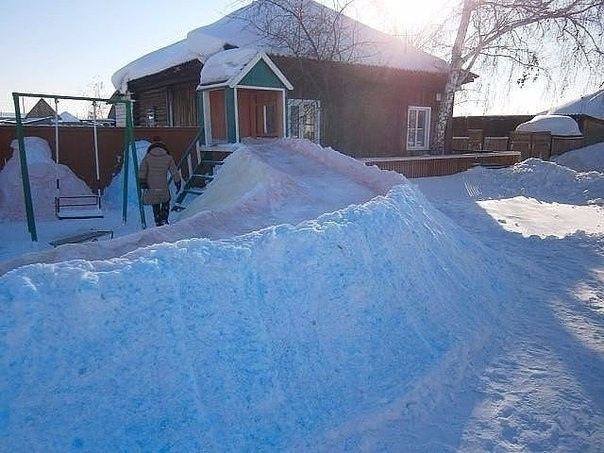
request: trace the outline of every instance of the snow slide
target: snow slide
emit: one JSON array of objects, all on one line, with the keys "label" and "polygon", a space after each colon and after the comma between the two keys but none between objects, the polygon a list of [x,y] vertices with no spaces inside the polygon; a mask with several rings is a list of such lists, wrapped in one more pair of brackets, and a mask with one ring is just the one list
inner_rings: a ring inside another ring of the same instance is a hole
[{"label": "snow slide", "polygon": [[[149,247],[116,259],[96,262],[79,261],[25,266],[0,277],[0,364],[1,388],[0,449],[41,450],[172,450],[176,451],[312,449],[329,446],[340,449],[371,449],[360,435],[400,416],[402,426],[416,421],[450,400],[450,385],[464,379],[464,369],[476,366],[489,354],[490,337],[506,323],[499,312],[501,304],[517,297],[507,285],[505,263],[435,209],[413,185],[396,185],[388,194],[293,226],[283,225],[226,240],[192,239]],[[203,231],[203,223],[213,218],[200,213],[189,218]],[[249,150],[231,158],[231,166],[240,158],[251,159],[258,150]],[[419,441],[429,441],[430,433],[415,431]],[[295,183],[284,177],[267,185]],[[228,176],[229,164],[225,164],[221,178]],[[358,170],[358,181],[368,176]]]},{"label": "snow slide", "polygon": [[[38,137],[25,137],[25,146],[28,162],[28,168],[34,212],[37,219],[41,220],[55,218],[56,179],[60,178],[61,195],[80,195],[93,194],[85,182],[78,178],[69,167],[55,163],[51,156],[51,150],[46,140]],[[13,140],[11,144],[13,154],[0,173],[0,221],[21,220],[25,218],[25,210],[18,145],[17,141]]]},{"label": "snow slide", "polygon": [[383,195],[394,185],[406,183],[406,179],[397,173],[381,171],[376,167],[369,167],[358,161],[328,148],[324,148],[303,140],[279,140],[266,144],[242,145],[226,160],[204,194],[194,201],[183,214],[181,220],[171,225],[147,230],[105,242],[100,246],[94,243],[63,246],[40,253],[32,253],[0,264],[0,275],[18,266],[30,263],[63,261],[69,259],[85,259],[89,260],[113,258],[148,245],[195,237],[221,239],[254,231],[277,224],[292,224],[315,218],[324,213],[338,210],[352,204],[365,202],[378,195]]}]

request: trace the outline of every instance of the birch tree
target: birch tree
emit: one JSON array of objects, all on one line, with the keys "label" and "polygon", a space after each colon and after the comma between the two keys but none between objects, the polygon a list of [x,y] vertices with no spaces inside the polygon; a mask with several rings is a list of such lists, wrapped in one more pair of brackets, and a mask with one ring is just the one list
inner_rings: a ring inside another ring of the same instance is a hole
[{"label": "birch tree", "polygon": [[[457,27],[452,38],[447,81],[438,115],[433,146],[438,151],[444,154],[446,142],[446,129],[451,119],[455,94],[472,73],[473,68],[484,63],[496,65],[505,61],[520,69],[519,83],[523,83],[529,78],[534,78],[548,69],[542,62],[553,52],[556,59],[574,68],[601,74],[604,61],[604,0],[460,0],[457,10],[458,14]],[[437,32],[442,36],[442,27]]]}]

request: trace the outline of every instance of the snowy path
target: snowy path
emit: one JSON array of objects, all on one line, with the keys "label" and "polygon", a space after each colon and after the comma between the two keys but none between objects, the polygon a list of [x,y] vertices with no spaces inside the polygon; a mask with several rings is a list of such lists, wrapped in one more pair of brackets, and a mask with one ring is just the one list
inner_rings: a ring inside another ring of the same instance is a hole
[{"label": "snowy path", "polygon": [[[482,187],[464,174],[452,177],[418,180],[419,187],[437,207],[504,257],[513,268],[520,297],[515,306],[509,306],[512,323],[500,325],[505,339],[484,367],[478,367],[470,385],[460,387],[449,407],[440,408],[439,412],[452,418],[454,423],[463,424],[459,437],[432,432],[431,437],[439,440],[442,447],[472,451],[501,449],[506,450],[571,450],[575,451],[600,450],[604,447],[604,236],[602,226],[594,228],[600,233],[592,237],[581,233],[553,238],[527,237],[508,230],[497,218],[501,211],[497,209],[490,214],[475,199],[480,197]],[[601,207],[590,207],[593,216],[589,219],[581,216],[567,217],[564,222],[547,222],[557,215],[555,203],[542,202],[545,208],[541,210],[542,222],[533,217],[533,234],[544,236],[559,233],[559,224],[564,223],[569,234],[581,229],[603,213]],[[531,210],[534,200],[521,197],[514,201],[519,218]],[[473,400],[470,414],[459,413],[459,403],[467,400],[470,393]],[[404,429],[401,436],[377,435],[377,439],[405,439]],[[508,199],[490,200],[490,204],[509,204]],[[432,424],[439,414],[433,414],[427,418]],[[394,424],[385,429],[396,431],[401,427]],[[378,442],[381,447],[393,448],[395,444],[384,445]],[[559,209],[566,210],[568,205],[558,204]],[[430,432],[434,427],[422,427]]]}]

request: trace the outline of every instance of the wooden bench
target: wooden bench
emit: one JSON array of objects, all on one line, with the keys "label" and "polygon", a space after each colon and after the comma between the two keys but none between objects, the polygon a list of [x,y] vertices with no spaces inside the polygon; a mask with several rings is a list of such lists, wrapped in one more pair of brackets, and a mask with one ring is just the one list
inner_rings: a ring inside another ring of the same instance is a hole
[{"label": "wooden bench", "polygon": [[57,239],[48,243],[54,247],[66,244],[74,244],[87,242],[91,242],[97,241],[100,237],[110,236],[110,239],[113,239],[114,234],[112,230],[94,230],[86,232],[72,235]]}]

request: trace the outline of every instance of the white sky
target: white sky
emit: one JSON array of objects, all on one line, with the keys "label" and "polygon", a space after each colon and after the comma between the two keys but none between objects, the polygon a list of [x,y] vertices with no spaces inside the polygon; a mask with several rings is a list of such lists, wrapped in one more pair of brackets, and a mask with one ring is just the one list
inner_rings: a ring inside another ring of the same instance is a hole
[{"label": "white sky", "polygon": [[[106,95],[110,95],[113,88],[110,81],[111,74],[125,64],[142,55],[183,38],[192,29],[212,22],[241,5],[234,0],[178,0],[167,2],[160,0],[104,0],[100,2],[77,0],[0,0],[0,27],[3,31],[2,54],[4,63],[0,72],[0,111],[13,111],[11,91],[32,91],[79,95],[92,94],[91,85],[95,80],[103,82]],[[481,74],[481,84],[475,84],[474,90],[485,84],[490,85],[472,93],[470,102],[464,102],[456,107],[456,114],[474,114],[535,113],[598,88],[587,84],[580,76],[565,90],[559,80],[531,82],[521,89],[508,83],[507,74]],[[356,18],[377,28],[402,34],[415,31],[424,24],[437,21],[451,0],[358,0],[350,13]],[[64,103],[58,108],[81,115],[88,109],[85,105]],[[24,107],[31,108],[33,100]]]}]

